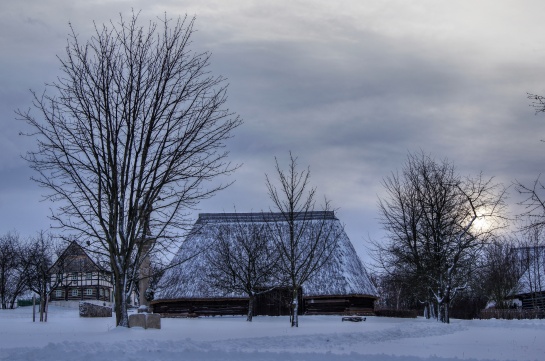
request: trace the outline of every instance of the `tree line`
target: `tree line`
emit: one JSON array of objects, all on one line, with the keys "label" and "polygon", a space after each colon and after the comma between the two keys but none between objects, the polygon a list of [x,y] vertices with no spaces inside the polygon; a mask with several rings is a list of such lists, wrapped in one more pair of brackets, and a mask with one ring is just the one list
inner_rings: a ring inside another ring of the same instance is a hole
[{"label": "tree line", "polygon": [[0,236],[0,305],[2,309],[13,309],[16,305],[17,300],[30,292],[38,295],[40,302],[40,321],[46,321],[46,301],[55,287],[51,282],[49,271],[55,261],[63,250],[50,234],[41,231],[34,237],[24,240],[15,232],[9,232]]},{"label": "tree line", "polygon": [[541,202],[540,191],[545,190],[539,183],[530,189],[521,183],[516,184],[517,191],[528,196],[523,202],[529,210],[517,218],[515,228],[506,213],[506,188],[481,174],[475,177],[463,177],[458,174],[453,163],[447,160],[438,160],[425,153],[408,154],[407,160],[400,170],[384,178],[382,183],[385,191],[378,204],[381,225],[386,232],[386,239],[371,242],[376,271],[373,278],[380,293],[379,307],[399,309],[423,309],[426,317],[448,323],[453,305],[465,310],[465,317],[475,317],[488,303],[497,308],[517,307],[510,298],[523,288],[528,292],[541,292],[544,286],[545,244],[543,240],[545,208]]}]

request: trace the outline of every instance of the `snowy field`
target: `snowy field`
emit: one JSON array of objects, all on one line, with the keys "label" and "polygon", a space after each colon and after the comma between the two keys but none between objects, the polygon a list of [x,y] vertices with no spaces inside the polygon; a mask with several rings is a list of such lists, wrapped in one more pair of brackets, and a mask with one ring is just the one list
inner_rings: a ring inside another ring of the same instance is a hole
[{"label": "snowy field", "polygon": [[42,361],[73,360],[99,361],[110,360],[290,360],[318,361],[327,360],[375,360],[379,361],[458,360],[545,360],[545,320],[508,321],[504,320],[475,320],[471,321],[455,320],[449,325],[423,319],[403,319],[368,317],[366,322],[356,323],[342,322],[339,316],[301,316],[299,328],[290,328],[287,317],[256,317],[253,323],[245,322],[244,317],[216,317],[192,319],[162,319],[162,330],[154,330],[114,328],[114,318],[98,319],[79,318],[77,310],[51,307],[48,323],[32,323],[30,306],[13,310],[0,310],[0,360],[38,360]]}]

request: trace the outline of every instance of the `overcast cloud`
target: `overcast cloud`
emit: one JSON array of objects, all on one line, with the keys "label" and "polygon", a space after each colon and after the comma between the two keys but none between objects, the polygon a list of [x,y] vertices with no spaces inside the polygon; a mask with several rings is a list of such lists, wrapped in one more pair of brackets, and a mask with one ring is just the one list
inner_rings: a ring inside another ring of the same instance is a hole
[{"label": "overcast cloud", "polygon": [[[540,141],[545,133],[545,116],[534,114],[526,97],[527,92],[545,94],[545,23],[542,18],[545,8],[544,1],[383,1],[220,1],[138,1],[2,0],[0,17],[0,234],[14,229],[25,236],[49,227],[48,213],[53,204],[40,202],[42,190],[29,180],[32,173],[20,156],[34,146],[34,140],[18,135],[26,126],[15,118],[14,109],[27,109],[31,104],[30,88],[40,93],[59,73],[57,54],[62,58],[71,22],[83,40],[92,35],[93,21],[99,24],[117,19],[119,14],[141,9],[141,21],[147,21],[166,12],[170,16],[197,15],[194,50],[212,52],[211,70],[226,77],[230,83],[228,106],[245,120],[229,144],[232,162],[244,164],[231,179],[237,181],[229,189],[201,204],[201,212],[255,211],[267,210],[269,206],[263,174],[274,175],[274,156],[286,165],[290,149],[298,157],[301,166],[310,166],[312,184],[332,202],[352,241],[363,256],[367,237],[377,239],[384,236],[377,221],[377,199],[382,194],[381,179],[401,167],[408,153],[423,151],[439,159],[447,158],[455,163],[460,174],[467,175],[482,172],[508,185],[516,179],[529,182],[544,170],[545,146]],[[514,193],[509,201],[517,201]]]}]

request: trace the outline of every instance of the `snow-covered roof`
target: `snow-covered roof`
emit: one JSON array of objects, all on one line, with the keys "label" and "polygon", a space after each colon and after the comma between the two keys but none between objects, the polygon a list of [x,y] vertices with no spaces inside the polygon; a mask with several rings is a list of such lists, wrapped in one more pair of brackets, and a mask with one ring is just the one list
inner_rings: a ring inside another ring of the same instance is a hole
[{"label": "snow-covered roof", "polygon": [[[282,222],[281,213],[234,213],[200,214],[191,233],[182,245],[159,283],[155,296],[156,300],[196,298],[217,298],[221,297],[230,298],[247,297],[243,294],[227,293],[214,287],[206,280],[207,267],[207,259],[206,252],[216,237],[219,227],[249,226],[262,222]],[[320,269],[303,284],[303,296],[338,296],[347,295],[376,297],[377,293],[375,288],[371,282],[366,270],[344,230],[339,220],[335,217],[334,212],[311,212],[300,216],[298,221],[324,219],[340,231],[340,235],[337,246],[327,264]]]},{"label": "snow-covered roof", "polygon": [[91,259],[85,250],[76,241],[72,241],[63,252],[51,267],[49,271],[51,274],[60,272],[64,273],[71,272],[77,272],[108,271],[98,263]]},{"label": "snow-covered roof", "polygon": [[531,261],[522,275],[519,279],[516,289],[511,292],[514,295],[522,295],[530,293],[539,292],[545,292],[545,262],[543,262],[545,258],[538,258]]}]

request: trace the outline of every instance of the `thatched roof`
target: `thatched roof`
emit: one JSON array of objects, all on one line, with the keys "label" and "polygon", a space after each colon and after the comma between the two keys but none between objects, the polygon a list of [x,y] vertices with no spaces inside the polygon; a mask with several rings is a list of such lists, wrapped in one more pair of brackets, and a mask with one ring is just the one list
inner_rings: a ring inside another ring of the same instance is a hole
[{"label": "thatched roof", "polygon": [[[249,226],[256,223],[278,222],[282,223],[283,219],[281,213],[225,213],[211,214],[200,214],[191,232],[171,262],[171,266],[165,273],[160,282],[155,296],[155,300],[165,300],[194,298],[243,297],[247,295],[233,293],[229,294],[210,285],[205,276],[207,272],[207,262],[206,251],[216,237],[219,227]],[[377,293],[369,278],[366,270],[344,230],[340,222],[335,216],[334,212],[309,212],[296,218],[296,222],[325,220],[331,227],[336,227],[340,234],[338,245],[334,251],[328,263],[303,284],[303,296],[340,296],[344,295],[376,297]]]}]

